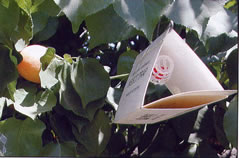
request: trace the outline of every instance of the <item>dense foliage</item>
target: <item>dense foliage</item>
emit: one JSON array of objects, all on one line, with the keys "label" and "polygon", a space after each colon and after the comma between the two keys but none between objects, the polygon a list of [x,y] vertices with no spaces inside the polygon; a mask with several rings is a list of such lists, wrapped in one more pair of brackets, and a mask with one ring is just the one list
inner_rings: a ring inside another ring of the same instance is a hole
[{"label": "dense foliage", "polygon": [[[237,89],[238,72],[237,23],[237,0],[232,0],[227,2],[218,0],[141,0],[135,1],[127,0],[0,0],[0,121],[0,156],[40,156],[119,157],[191,157],[232,157],[237,155],[237,101],[237,95],[232,96],[225,100],[178,117],[151,125],[121,125],[112,123],[120,97],[135,58],[142,51],[157,37],[165,30],[172,19],[175,23],[174,28],[209,68],[225,89]],[[35,84],[28,81],[19,76],[16,67],[22,59],[18,51],[30,44],[39,44],[49,47],[42,61],[42,68],[40,74],[41,84]],[[153,100],[170,95],[166,87],[150,84],[146,96],[147,101]]]}]

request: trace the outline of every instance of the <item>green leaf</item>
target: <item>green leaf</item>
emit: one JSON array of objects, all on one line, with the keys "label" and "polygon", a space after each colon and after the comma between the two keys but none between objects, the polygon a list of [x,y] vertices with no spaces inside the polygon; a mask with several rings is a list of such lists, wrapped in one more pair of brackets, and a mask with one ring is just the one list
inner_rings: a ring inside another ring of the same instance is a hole
[{"label": "green leaf", "polygon": [[41,82],[41,87],[44,88],[51,89],[59,82],[57,78],[58,74],[62,67],[64,63],[62,61],[57,59],[58,58],[53,58],[45,70],[41,69],[41,70],[39,74]]},{"label": "green leaf", "polygon": [[21,9],[20,12],[19,17],[19,21],[17,26],[13,33],[12,38],[11,40],[14,42],[16,50],[19,51],[23,49],[24,47],[28,45],[33,36],[33,20],[30,11],[32,3],[31,0],[23,0],[21,1],[16,1]]},{"label": "green leaf", "polygon": [[14,63],[11,59],[12,56],[10,51],[9,49],[5,47],[0,45],[0,76],[0,94],[2,94],[2,93],[7,86],[8,84],[17,79],[18,75],[17,68],[16,70],[16,65]]},{"label": "green leaf", "polygon": [[60,7],[72,24],[73,31],[75,34],[78,30],[80,25],[86,17],[99,11],[105,8],[114,1],[111,0],[106,0],[108,1],[102,0],[96,0],[98,1],[92,0],[86,0],[88,1],[82,0],[76,0],[78,1],[72,0],[54,0],[56,4]]},{"label": "green leaf", "polygon": [[63,58],[64,56],[64,60],[65,60],[71,64],[73,63],[73,62],[72,58],[70,54],[64,54]]},{"label": "green leaf", "polygon": [[233,100],[230,103],[228,109],[225,114],[224,117],[224,123],[223,121],[224,128],[227,138],[232,144],[233,146],[237,148],[238,146],[238,100],[238,96],[235,96]]},{"label": "green leaf", "polygon": [[119,60],[118,58],[117,70],[117,74],[123,74],[130,73],[131,70],[136,57],[138,54],[139,53],[133,50],[128,50],[130,51],[127,51],[120,55]]},{"label": "green leaf", "polygon": [[148,0],[140,0],[136,1],[128,0],[117,0],[114,4],[114,8],[118,15],[119,15],[130,25],[143,32],[150,41],[152,40],[154,30],[160,19],[160,18],[164,13],[169,4],[170,4],[171,0],[160,1],[156,0],[146,1]]},{"label": "green leaf", "polygon": [[31,11],[33,12],[36,11],[40,11],[46,13],[50,16],[54,17],[58,15],[59,14],[61,10],[56,3],[52,0],[43,0],[45,1],[36,7],[38,8],[33,8],[35,9]]},{"label": "green leaf", "polygon": [[42,133],[45,128],[45,126],[40,120],[36,120],[34,121],[30,119],[22,120],[18,120],[14,118],[10,118],[8,119],[0,122],[0,133],[3,134],[6,138],[6,142],[5,146],[6,148],[6,152],[3,156],[40,156],[39,153],[39,148],[40,150],[42,145],[42,141],[41,137]]},{"label": "green leaf", "polygon": [[15,99],[14,107],[17,111],[27,116],[28,116],[34,120],[38,114],[45,113],[43,112],[51,111],[52,109],[56,104],[56,98],[53,92],[49,90],[41,91],[36,94],[31,92],[26,89],[25,89],[21,88],[23,89],[18,89],[14,94],[14,101]]},{"label": "green leaf", "polygon": [[6,5],[3,5],[3,3],[0,3],[0,24],[1,22],[0,29],[0,43],[4,43],[9,45],[7,46],[11,46],[11,43],[9,43],[13,32],[17,25],[19,21],[19,12],[20,10],[18,6],[14,0],[11,0],[13,1],[9,1]]},{"label": "green leaf", "polygon": [[47,24],[46,25],[42,30],[35,34],[33,39],[34,43],[36,43],[40,41],[43,41],[48,39],[55,34],[57,30],[58,24],[59,23],[57,18],[53,17],[49,17],[48,20]]},{"label": "green leaf", "polygon": [[71,70],[73,70],[71,65],[67,62],[65,62],[63,67],[58,76],[58,78],[60,82],[59,99],[60,103],[65,109],[73,111],[75,114],[88,119],[91,120],[93,119],[96,111],[104,105],[104,97],[103,99],[99,99],[93,102],[89,103],[87,107],[85,108],[83,108],[83,106],[81,102],[81,98],[75,90],[72,84],[71,79],[71,74],[72,74]]},{"label": "green leaf", "polygon": [[101,44],[121,41],[133,36],[139,33],[136,29],[129,25],[115,12],[111,4],[109,7],[98,12],[97,13],[87,17],[86,22],[87,28],[91,37],[90,39],[90,43],[89,47],[90,49]]},{"label": "green leaf", "polygon": [[95,156],[99,156],[104,150],[106,146],[107,145],[111,135],[111,128],[108,116],[104,113],[105,112],[101,110],[99,111],[98,111],[94,119],[91,123],[87,125],[82,129],[80,134],[76,139],[82,144],[83,144],[86,149],[91,153],[95,154]]},{"label": "green leaf", "polygon": [[45,70],[50,63],[51,61],[55,56],[55,49],[51,47],[48,47],[44,55],[40,58],[41,64],[42,69]]},{"label": "green leaf", "polygon": [[199,57],[202,57],[207,55],[207,51],[202,41],[200,41],[200,38],[199,40],[197,32],[193,30],[189,30],[186,35],[186,41],[188,45],[192,48],[194,52],[196,52]]},{"label": "green leaf", "polygon": [[45,146],[41,149],[40,155],[42,156],[51,157],[75,157],[76,155],[76,145],[77,145],[76,143],[71,141],[71,142],[55,143],[50,143]]},{"label": "green leaf", "polygon": [[95,59],[89,58],[84,59],[80,58],[78,58],[77,62],[73,64],[72,70],[71,73],[71,79],[73,87],[81,98],[83,108],[86,108],[87,104],[93,101],[95,101],[105,96],[106,96],[110,83],[109,75],[108,74],[104,69],[102,65]]},{"label": "green leaf", "polygon": [[32,14],[31,14],[33,22],[33,27],[34,25],[33,30],[33,35],[34,35],[44,29],[47,24],[48,20],[49,17],[47,13],[43,12],[36,12]]},{"label": "green leaf", "polygon": [[236,16],[231,13],[224,8],[224,1],[205,1],[199,0],[201,1],[187,0],[181,0],[179,1],[174,1],[174,2],[169,8],[166,13],[166,16],[178,24],[181,24],[192,29],[196,30],[199,35],[200,39],[202,37],[207,40],[207,37],[216,36],[222,33],[231,31],[236,23],[237,23]]},{"label": "green leaf", "polygon": [[238,79],[238,49],[236,49],[232,51],[228,57],[226,61],[226,71],[228,75],[229,79],[230,83],[229,81],[230,87],[234,88],[232,89],[237,89]]},{"label": "green leaf", "polygon": [[216,37],[213,37],[209,38],[206,42],[206,46],[207,44],[209,54],[215,55],[216,54],[220,52],[223,52],[228,50],[233,47],[233,46],[237,44],[237,37],[231,37],[229,36],[225,33],[223,33]]}]

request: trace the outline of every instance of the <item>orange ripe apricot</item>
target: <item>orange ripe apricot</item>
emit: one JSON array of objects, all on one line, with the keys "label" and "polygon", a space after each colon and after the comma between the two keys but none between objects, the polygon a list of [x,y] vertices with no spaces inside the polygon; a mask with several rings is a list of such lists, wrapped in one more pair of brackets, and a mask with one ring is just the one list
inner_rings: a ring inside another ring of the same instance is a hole
[{"label": "orange ripe apricot", "polygon": [[40,81],[39,73],[41,69],[41,65],[40,58],[46,53],[47,49],[46,47],[39,45],[31,45],[26,47],[19,53],[22,55],[23,59],[18,65],[17,68],[20,75],[25,79],[32,82],[37,83],[38,83],[39,85]]}]

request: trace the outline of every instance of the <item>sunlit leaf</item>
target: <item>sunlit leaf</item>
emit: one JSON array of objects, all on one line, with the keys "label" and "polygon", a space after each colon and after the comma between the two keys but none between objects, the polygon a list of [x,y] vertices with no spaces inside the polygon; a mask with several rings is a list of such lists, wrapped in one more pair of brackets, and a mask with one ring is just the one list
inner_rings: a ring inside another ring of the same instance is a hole
[{"label": "sunlit leaf", "polygon": [[151,1],[143,0],[134,1],[130,0],[117,0],[114,4],[114,8],[117,13],[130,25],[143,32],[149,40],[152,40],[154,30],[160,19],[160,18],[164,13],[171,1],[171,0],[160,1],[156,0],[149,0]]},{"label": "sunlit leaf", "polygon": [[35,119],[37,115],[51,110],[56,104],[56,98],[53,92],[49,90],[43,91],[38,92],[37,94],[30,92],[25,89],[18,89],[14,94],[14,101],[15,99],[14,107],[17,111],[23,114],[28,116],[33,119]]},{"label": "sunlit leaf", "polygon": [[41,87],[50,89],[58,83],[58,81],[57,76],[63,64],[63,62],[55,58],[51,60],[51,61],[45,70],[41,69],[40,73],[39,74],[41,82]]},{"label": "sunlit leaf", "polygon": [[166,15],[176,23],[179,24],[185,25],[185,26],[190,28],[196,30],[199,35],[200,39],[202,36],[205,40],[209,36],[216,36],[220,34],[225,32],[229,32],[234,28],[236,23],[237,23],[236,16],[228,11],[224,8],[225,1],[217,1],[201,0],[197,1],[191,0],[179,0],[181,1],[176,1],[171,5],[167,11]]},{"label": "sunlit leaf", "polygon": [[48,47],[44,55],[40,58],[41,64],[42,69],[45,70],[50,63],[51,61],[55,56],[55,49],[50,47]]},{"label": "sunlit leaf", "polygon": [[57,5],[61,8],[64,13],[72,23],[73,32],[76,33],[78,30],[80,25],[86,17],[99,11],[105,8],[114,1],[111,0],[106,0],[108,1],[102,0],[96,0],[98,1],[92,0],[86,0],[88,1],[82,0],[76,0],[78,1],[72,0],[54,0]]}]

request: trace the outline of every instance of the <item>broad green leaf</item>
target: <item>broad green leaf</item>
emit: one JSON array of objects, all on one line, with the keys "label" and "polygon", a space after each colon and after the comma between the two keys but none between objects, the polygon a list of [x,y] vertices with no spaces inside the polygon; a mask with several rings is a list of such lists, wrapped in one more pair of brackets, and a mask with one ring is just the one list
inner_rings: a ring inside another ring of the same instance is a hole
[{"label": "broad green leaf", "polygon": [[71,66],[68,62],[64,62],[64,64],[59,74],[58,73],[58,78],[60,82],[59,99],[60,104],[67,110],[71,110],[72,111],[76,114],[81,116],[87,118],[87,116],[82,110],[81,98],[80,97],[74,89],[72,85],[70,77],[71,71]]},{"label": "broad green leaf", "polygon": [[233,24],[237,21],[235,18],[236,16],[228,12],[224,7],[224,5],[225,1],[217,1],[201,0],[197,1],[193,0],[177,0],[169,7],[166,13],[166,16],[173,20],[175,23],[185,25],[185,26],[190,28],[196,30],[199,35],[200,39],[202,36],[205,40],[208,36],[216,36],[222,33],[226,32],[230,32],[233,28],[235,24]]},{"label": "broad green leaf", "polygon": [[41,87],[44,88],[52,89],[58,82],[58,81],[57,77],[59,72],[63,65],[63,62],[62,61],[57,59],[58,58],[53,58],[45,70],[41,69],[40,73],[39,74],[41,82]]},{"label": "broad green leaf", "polygon": [[55,17],[50,17],[49,16],[48,21],[46,25],[42,30],[35,34],[33,39],[32,40],[36,43],[40,41],[43,41],[48,39],[55,34],[57,30],[58,24],[59,23],[57,18]]},{"label": "broad green leaf", "polygon": [[83,127],[90,122],[89,121],[89,120],[85,118],[79,116],[74,113],[72,112],[74,111],[70,111],[65,109],[61,106],[59,104],[59,106],[57,105],[54,109],[58,114],[63,116],[65,115],[72,125],[72,128],[71,128],[73,133],[74,133],[74,129],[73,128],[77,128],[77,132],[80,132]]},{"label": "broad green leaf", "polygon": [[32,0],[24,0],[18,1],[20,0],[15,0],[20,8],[24,10],[26,13],[30,15],[31,14]]},{"label": "broad green leaf", "polygon": [[26,89],[21,88],[23,89],[17,89],[15,93],[14,94],[14,101],[15,99],[14,107],[17,111],[33,119],[34,120],[38,114],[45,113],[43,112],[51,111],[52,109],[56,104],[56,98],[53,92],[49,90],[41,91],[36,94],[26,90]]},{"label": "broad green leaf", "polygon": [[127,51],[120,55],[119,60],[118,58],[117,69],[117,74],[123,74],[130,73],[131,70],[135,59],[138,54],[139,53],[133,50],[128,50],[130,51]]},{"label": "broad green leaf", "polygon": [[17,80],[15,80],[13,81],[8,84],[6,90],[5,88],[4,96],[5,96],[10,99],[13,100],[14,100],[13,94],[15,93],[16,89]]},{"label": "broad green leaf", "polygon": [[41,64],[42,69],[45,70],[50,63],[51,61],[55,56],[55,49],[51,47],[48,47],[44,55],[40,58]]},{"label": "broad green leaf", "polygon": [[229,36],[225,33],[223,33],[216,37],[212,37],[210,38],[206,41],[206,45],[208,48],[208,53],[214,55],[220,52],[223,52],[228,50],[233,47],[233,46],[237,44],[237,37],[231,37]]},{"label": "broad green leaf", "polygon": [[231,52],[226,61],[226,69],[229,79],[230,83],[229,81],[230,87],[234,88],[233,89],[237,88],[238,80],[238,49],[235,49],[235,50]]},{"label": "broad green leaf", "polygon": [[41,149],[40,155],[42,156],[51,157],[75,157],[76,155],[76,144],[77,146],[76,142],[74,142],[70,141],[72,142],[55,143],[50,143],[45,146]]},{"label": "broad green leaf", "polygon": [[86,18],[86,24],[91,38],[90,39],[90,43],[89,47],[90,49],[101,44],[102,44],[121,41],[133,36],[139,33],[137,30],[128,24],[116,13],[111,5],[108,7],[100,11],[95,14],[91,15]]},{"label": "broad green leaf", "polygon": [[99,11],[105,8],[114,1],[112,0],[96,0],[98,1],[92,0],[86,0],[88,1],[82,0],[76,0],[78,1],[72,0],[54,0],[54,1],[61,9],[67,17],[71,22],[72,24],[73,31],[75,34],[78,30],[80,25],[86,17]]},{"label": "broad green leaf", "polygon": [[44,29],[47,24],[49,16],[48,15],[46,12],[36,12],[31,14],[33,22],[33,27],[34,25],[33,30],[33,35],[34,35]]},{"label": "broad green leaf", "polygon": [[72,84],[71,79],[71,74],[72,66],[67,62],[65,62],[63,67],[58,76],[59,82],[60,80],[59,101],[60,103],[65,109],[73,111],[75,114],[85,118],[91,120],[93,119],[96,111],[104,105],[104,97],[103,99],[99,99],[93,102],[89,103],[87,107],[85,108],[84,109],[81,101],[82,99],[81,98],[75,90]]},{"label": "broad green leaf", "polygon": [[105,112],[101,110],[97,112],[95,117],[93,121],[89,124],[84,127],[81,131],[80,135],[76,138],[80,143],[84,145],[84,146],[89,152],[94,154],[95,156],[99,156],[104,150],[106,146],[107,145],[111,135],[111,128],[108,116],[104,113]]},{"label": "broad green leaf", "polygon": [[171,0],[160,1],[156,0],[146,1],[148,0],[140,0],[136,1],[128,0],[117,0],[114,4],[114,8],[117,13],[130,25],[135,27],[137,29],[142,31],[151,42],[152,39],[154,30],[160,19],[160,18],[164,13],[169,4],[170,4]]},{"label": "broad green leaf", "polygon": [[9,1],[7,5],[3,5],[3,3],[0,3],[0,38],[0,43],[3,43],[9,45],[7,46],[11,46],[11,44],[10,42],[12,34],[14,30],[18,24],[19,20],[20,10],[18,6],[14,0],[10,1]]},{"label": "broad green leaf", "polygon": [[186,35],[186,43],[192,48],[194,52],[196,52],[199,57],[202,57],[207,55],[207,51],[205,46],[204,45],[202,41],[201,42],[196,31],[192,30],[189,30]]},{"label": "broad green leaf", "polygon": [[18,75],[17,68],[16,70],[16,65],[14,63],[11,59],[11,53],[9,49],[5,47],[0,45],[0,94],[2,94],[2,93],[7,86],[8,84],[17,79]]},{"label": "broad green leaf", "polygon": [[95,59],[89,58],[83,59],[78,57],[77,62],[76,61],[73,65],[71,73],[71,78],[72,84],[75,90],[81,98],[83,108],[86,108],[88,103],[95,101],[105,96],[106,96],[110,83],[109,77],[108,73],[104,70],[103,66]]},{"label": "broad green leaf", "polygon": [[19,51],[29,44],[29,43],[33,36],[33,20],[30,11],[32,4],[31,0],[26,0],[18,1],[16,0],[16,1],[21,9],[20,10],[18,26],[14,30],[12,37],[12,39],[11,39],[14,43],[16,48],[18,52]]},{"label": "broad green leaf", "polygon": [[39,148],[40,150],[42,145],[42,141],[41,137],[42,133],[45,128],[45,125],[40,120],[36,120],[34,121],[28,118],[29,119],[23,120],[18,120],[14,118],[10,118],[8,119],[0,122],[0,134],[3,134],[6,138],[6,142],[5,146],[6,148],[6,152],[3,156],[40,156],[39,153]]},{"label": "broad green leaf", "polygon": [[[60,12],[61,11],[59,7],[58,6],[54,1],[55,0],[44,0],[44,2],[43,2],[36,7],[38,8],[31,8],[32,10],[32,12],[39,11],[46,13],[50,16],[53,17],[57,16]],[[37,1],[39,0],[35,0]]]},{"label": "broad green leaf", "polygon": [[233,100],[230,103],[228,109],[225,114],[224,117],[224,123],[223,121],[224,126],[224,130],[226,134],[227,138],[232,144],[233,146],[237,148],[238,146],[238,96],[235,96]]}]

